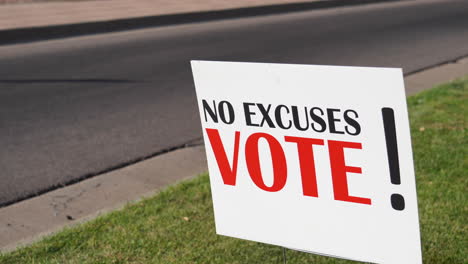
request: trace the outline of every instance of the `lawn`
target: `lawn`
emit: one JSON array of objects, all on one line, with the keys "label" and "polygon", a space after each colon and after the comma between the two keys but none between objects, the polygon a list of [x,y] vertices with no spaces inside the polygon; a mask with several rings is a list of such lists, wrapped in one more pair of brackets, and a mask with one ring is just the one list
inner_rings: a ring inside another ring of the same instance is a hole
[{"label": "lawn", "polygon": [[[207,174],[195,178],[170,187],[151,198],[127,206],[122,210],[113,212],[81,225],[60,232],[28,247],[0,256],[0,263],[243,263],[282,263],[282,248],[258,243],[215,235],[209,182]],[[408,98],[415,160],[424,263],[444,264],[468,263],[467,200],[467,148],[466,127],[468,78],[440,86],[412,97]],[[287,250],[288,263],[358,263]]]}]

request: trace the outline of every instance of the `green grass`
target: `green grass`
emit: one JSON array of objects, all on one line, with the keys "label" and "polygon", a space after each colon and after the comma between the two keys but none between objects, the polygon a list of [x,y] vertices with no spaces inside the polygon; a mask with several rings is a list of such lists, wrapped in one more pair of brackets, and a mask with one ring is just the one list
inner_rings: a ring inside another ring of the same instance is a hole
[{"label": "green grass", "polygon": [[[0,263],[282,263],[280,247],[273,246],[215,235],[209,182],[207,174],[173,186],[155,196],[71,229],[67,229],[30,246],[0,256]],[[467,166],[467,146],[465,118],[468,114],[466,107],[468,80],[450,83],[415,96],[408,99],[410,114],[418,189],[418,194],[424,263],[451,264],[468,263],[467,240],[467,178],[465,174]],[[357,263],[348,261],[319,256],[287,250],[288,263]]]}]

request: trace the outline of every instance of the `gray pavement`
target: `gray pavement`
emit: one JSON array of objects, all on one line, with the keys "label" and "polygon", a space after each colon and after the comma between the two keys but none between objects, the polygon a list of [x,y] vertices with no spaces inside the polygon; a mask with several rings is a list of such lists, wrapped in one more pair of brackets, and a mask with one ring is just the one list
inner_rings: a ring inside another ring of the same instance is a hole
[{"label": "gray pavement", "polygon": [[464,1],[431,1],[400,2],[237,19],[165,27],[0,47],[0,111],[2,147],[0,151],[0,165],[2,169],[0,191],[0,204],[4,205],[130,164],[174,148],[201,137],[201,131],[189,63],[191,59],[370,66],[401,67],[409,73],[468,55],[468,2]]}]

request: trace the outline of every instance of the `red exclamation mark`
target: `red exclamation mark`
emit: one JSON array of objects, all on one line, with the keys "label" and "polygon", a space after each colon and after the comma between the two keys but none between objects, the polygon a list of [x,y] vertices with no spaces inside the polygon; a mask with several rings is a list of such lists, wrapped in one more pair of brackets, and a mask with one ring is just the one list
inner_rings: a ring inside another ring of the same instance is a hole
[{"label": "red exclamation mark", "polygon": [[[382,108],[382,115],[384,127],[385,135],[387,150],[388,161],[390,173],[391,183],[397,185],[401,185],[398,151],[396,132],[395,123],[394,112],[392,108],[384,107],[386,108]],[[405,206],[405,202],[404,197],[400,194],[395,193],[391,195],[391,204],[394,209],[399,211],[404,210]]]}]

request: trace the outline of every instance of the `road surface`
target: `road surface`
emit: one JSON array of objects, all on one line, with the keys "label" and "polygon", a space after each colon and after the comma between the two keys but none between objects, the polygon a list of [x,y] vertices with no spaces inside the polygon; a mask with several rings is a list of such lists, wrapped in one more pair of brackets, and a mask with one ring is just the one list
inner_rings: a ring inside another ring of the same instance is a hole
[{"label": "road surface", "polygon": [[0,205],[6,205],[31,196],[138,160],[184,144],[202,136],[190,67],[190,59],[316,64],[400,67],[409,73],[468,55],[468,1],[425,1],[410,1],[311,11],[173,26],[0,47]]}]

